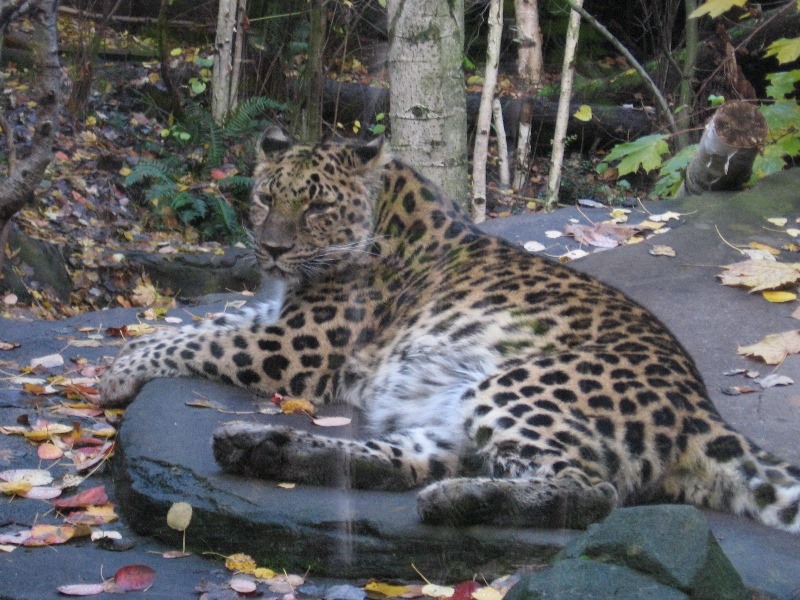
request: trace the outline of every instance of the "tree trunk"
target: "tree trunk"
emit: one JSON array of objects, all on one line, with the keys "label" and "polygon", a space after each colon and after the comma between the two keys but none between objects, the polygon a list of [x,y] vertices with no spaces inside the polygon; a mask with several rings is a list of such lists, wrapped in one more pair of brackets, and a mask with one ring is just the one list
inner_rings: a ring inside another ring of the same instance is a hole
[{"label": "tree trunk", "polygon": [[467,169],[467,136],[465,90],[462,69],[462,57],[464,41],[464,0],[451,0],[447,2],[430,2],[426,0],[388,0],[389,38],[390,123],[392,128],[392,146],[394,151],[440,187],[443,192],[465,206],[468,200]]},{"label": "tree trunk", "polygon": [[[20,4],[19,11],[6,11],[4,7],[0,12],[3,18],[15,18],[24,15],[28,16],[36,29],[33,55],[38,58],[35,70],[37,77],[33,85],[32,99],[36,102],[36,124],[31,143],[31,151],[23,160],[16,156],[9,126],[4,117],[0,121],[9,155],[8,177],[0,177],[0,226],[4,226],[18,211],[33,200],[33,194],[53,156],[52,148],[57,126],[58,112],[61,105],[61,92],[62,86],[58,52],[56,21],[57,0],[40,0]],[[0,31],[4,30],[9,22],[0,22]],[[0,253],[0,260],[4,253],[4,249]]]},{"label": "tree trunk", "polygon": [[503,8],[502,0],[491,0],[489,9],[487,55],[482,94],[478,116],[477,129],[473,154],[473,177],[471,211],[473,219],[476,223],[484,222],[486,214],[486,168],[489,138],[492,116],[492,107],[497,81],[502,28]]},{"label": "tree trunk", "polygon": [[515,8],[517,32],[519,43],[517,66],[518,75],[530,86],[540,86],[543,70],[543,54],[542,50],[543,44],[542,35],[539,20],[539,13],[538,0],[515,0]]},{"label": "tree trunk", "polygon": [[699,195],[706,191],[731,190],[740,188],[751,176],[753,163],[763,145],[768,129],[765,119],[758,109],[750,103],[741,101],[732,101],[720,106],[706,125],[695,156],[687,168],[684,184],[678,195],[694,194]]},{"label": "tree trunk", "polygon": [[318,141],[322,133],[322,101],[325,82],[325,74],[323,68],[323,55],[326,25],[325,0],[312,0],[311,5],[309,41],[306,80],[306,116],[304,123],[303,137],[312,142]]},{"label": "tree trunk", "polygon": [[216,54],[212,74],[212,117],[217,124],[222,125],[237,103],[238,80],[240,71],[241,49],[242,39],[244,35],[243,26],[244,17],[246,13],[246,0],[220,0],[215,45]]},{"label": "tree trunk", "polygon": [[[560,186],[561,172],[565,147],[567,127],[570,114],[569,110],[574,66],[575,50],[578,42],[581,16],[574,8],[570,13],[567,31],[561,81],[561,90],[556,120],[551,167],[549,172],[547,194],[545,206],[549,210],[557,203]],[[569,3],[578,8],[582,8],[583,0],[575,0]]]}]

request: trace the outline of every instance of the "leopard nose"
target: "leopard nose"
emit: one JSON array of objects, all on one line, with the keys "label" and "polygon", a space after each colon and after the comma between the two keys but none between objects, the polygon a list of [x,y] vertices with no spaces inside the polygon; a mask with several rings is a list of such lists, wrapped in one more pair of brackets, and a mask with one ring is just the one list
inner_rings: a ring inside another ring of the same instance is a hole
[{"label": "leopard nose", "polygon": [[275,261],[281,256],[289,251],[293,248],[293,245],[288,246],[272,245],[264,244],[264,248]]}]

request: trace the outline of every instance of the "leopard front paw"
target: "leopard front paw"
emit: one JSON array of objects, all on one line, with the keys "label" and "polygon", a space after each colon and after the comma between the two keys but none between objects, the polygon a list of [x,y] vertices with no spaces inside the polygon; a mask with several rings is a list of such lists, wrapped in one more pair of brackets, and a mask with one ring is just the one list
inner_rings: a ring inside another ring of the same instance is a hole
[{"label": "leopard front paw", "polygon": [[127,405],[132,401],[136,394],[146,381],[136,376],[133,370],[122,367],[115,362],[103,375],[98,385],[99,396],[94,402],[102,407],[119,407]]}]

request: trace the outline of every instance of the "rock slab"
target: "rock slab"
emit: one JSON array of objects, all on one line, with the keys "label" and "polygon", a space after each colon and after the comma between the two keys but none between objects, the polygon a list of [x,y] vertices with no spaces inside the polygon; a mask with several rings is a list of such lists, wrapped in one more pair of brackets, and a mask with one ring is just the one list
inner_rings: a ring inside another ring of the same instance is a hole
[{"label": "rock slab", "polygon": [[697,600],[745,600],[748,595],[742,580],[718,544],[700,511],[693,507],[680,505],[659,505],[617,509],[602,523],[591,526],[588,531],[568,544],[557,557],[557,561],[552,568],[527,576],[510,591],[508,600],[567,597],[596,598],[691,598]]}]

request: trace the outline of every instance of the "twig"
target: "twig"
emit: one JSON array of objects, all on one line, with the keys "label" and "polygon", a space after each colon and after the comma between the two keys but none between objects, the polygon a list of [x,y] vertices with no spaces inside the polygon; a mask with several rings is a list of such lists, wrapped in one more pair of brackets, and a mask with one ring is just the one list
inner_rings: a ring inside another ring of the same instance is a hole
[{"label": "twig", "polygon": [[646,82],[659,106],[667,119],[669,125],[670,131],[674,133],[678,131],[678,127],[673,114],[666,100],[655,83],[644,68],[616,37],[583,8],[575,4],[574,0],[565,0],[572,10],[574,10],[578,13],[596,30],[608,40],[626,59]]}]

